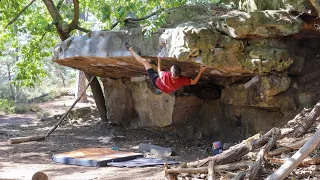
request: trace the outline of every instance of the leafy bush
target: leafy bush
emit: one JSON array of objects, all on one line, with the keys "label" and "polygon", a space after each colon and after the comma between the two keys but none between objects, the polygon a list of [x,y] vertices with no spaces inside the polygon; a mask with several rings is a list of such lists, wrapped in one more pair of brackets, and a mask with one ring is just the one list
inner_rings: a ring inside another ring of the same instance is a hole
[{"label": "leafy bush", "polygon": [[14,103],[12,100],[4,99],[0,99],[0,111],[6,113],[6,114],[10,114],[15,112],[15,108]]},{"label": "leafy bush", "polygon": [[20,114],[28,113],[33,112],[37,112],[41,110],[41,108],[39,106],[35,105],[28,104],[22,103],[18,103],[20,104],[16,104],[14,110],[15,113]]},{"label": "leafy bush", "polygon": [[17,104],[13,104],[15,103],[11,100],[5,99],[0,99],[0,112],[2,112],[6,114],[11,114],[15,113],[20,114],[33,112],[37,112],[41,110],[41,108],[40,107],[36,105],[24,104],[23,103]]}]

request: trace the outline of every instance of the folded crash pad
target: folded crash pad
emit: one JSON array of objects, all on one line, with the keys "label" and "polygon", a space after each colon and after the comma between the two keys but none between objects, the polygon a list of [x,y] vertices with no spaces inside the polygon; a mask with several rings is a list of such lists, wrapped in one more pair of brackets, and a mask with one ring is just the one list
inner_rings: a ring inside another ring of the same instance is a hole
[{"label": "folded crash pad", "polygon": [[84,166],[95,166],[99,167],[106,166],[108,162],[117,162],[131,160],[139,157],[143,157],[143,154],[139,153],[129,152],[118,151],[112,150],[105,148],[82,148],[84,149],[80,149],[69,152],[66,152],[58,154],[54,154],[52,158],[53,160],[54,161],[60,163],[77,165]]},{"label": "folded crash pad", "polygon": [[139,159],[127,160],[129,161],[115,162],[111,162],[107,163],[108,166],[125,167],[136,167],[151,166],[160,165],[164,165],[164,163],[173,164],[179,164],[179,162],[177,161],[168,161],[156,158],[137,158]]}]

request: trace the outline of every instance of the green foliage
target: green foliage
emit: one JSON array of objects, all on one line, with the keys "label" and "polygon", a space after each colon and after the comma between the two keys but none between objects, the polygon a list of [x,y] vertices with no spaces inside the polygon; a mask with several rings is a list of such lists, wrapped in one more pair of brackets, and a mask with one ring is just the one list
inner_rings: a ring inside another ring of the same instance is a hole
[{"label": "green foliage", "polygon": [[[48,65],[45,65],[46,58],[51,56],[52,47],[60,41],[57,33],[55,23],[49,12],[45,4],[45,0],[41,1],[36,1],[23,12],[11,25],[7,26],[10,21],[13,20],[24,7],[32,1],[29,0],[0,0],[0,56],[8,55],[8,49],[16,49],[17,51],[9,54],[11,58],[16,60],[12,63],[15,64],[15,75],[14,84],[17,86],[34,87],[40,84],[42,80],[50,74],[47,69]],[[142,18],[162,8],[167,9],[187,4],[202,3],[216,3],[221,0],[210,0],[206,1],[202,0],[79,0],[80,6],[80,22],[79,26],[93,30],[110,29],[115,22],[120,22],[120,26],[123,25],[124,19],[128,17],[135,18]],[[151,36],[151,34],[165,22],[165,13],[160,13],[149,18],[139,22],[142,26],[146,36]],[[60,16],[62,17],[64,22],[69,23],[73,20],[74,10],[72,1],[62,1],[59,11]],[[57,5],[61,0],[53,0],[53,4]],[[69,35],[77,33],[74,29]]]},{"label": "green foliage", "polygon": [[[96,17],[98,21],[105,23],[102,28],[109,29],[115,22],[119,21],[122,26],[124,19],[128,17],[135,18],[139,18],[144,17],[156,11],[161,8],[168,9],[166,8],[171,8],[186,4],[187,4],[188,0],[163,0],[159,1],[149,0],[130,0],[132,1],[124,0],[87,0],[81,1],[81,6],[82,10],[86,9],[90,12]],[[163,18],[162,13],[152,18],[142,21],[143,26],[151,26],[145,29],[153,29],[155,27],[159,27],[163,21],[157,19]]]},{"label": "green foliage", "polygon": [[19,18],[10,26],[6,27],[8,24],[30,1],[22,0],[2,0],[0,3],[1,18],[4,20],[0,22],[0,55],[8,54],[8,48],[14,48],[18,51],[9,55],[16,59],[15,63],[15,77],[14,84],[17,86],[26,86],[28,87],[40,84],[41,80],[47,75],[43,65],[43,58],[51,56],[52,47],[59,41],[53,27],[49,25],[52,20],[48,13],[48,12],[43,3],[35,1],[27,10],[23,12]]},{"label": "green foliage", "polygon": [[16,114],[21,114],[33,112],[38,112],[42,109],[39,106],[35,105],[26,104],[22,103],[18,104],[13,104],[15,103],[11,100],[5,99],[0,99],[0,112],[2,113],[9,114],[18,113]]},{"label": "green foliage", "polygon": [[0,112],[3,112],[7,114],[11,114],[15,112],[15,108],[14,104],[12,100],[4,99],[0,99]]},{"label": "green foliage", "polygon": [[[43,67],[43,58],[51,55],[51,52],[47,49],[45,48],[48,48],[54,44],[52,44],[53,40],[51,38],[47,41],[39,41],[42,39],[38,40],[34,35],[35,39],[31,39],[28,43],[23,46],[22,45],[21,54],[23,54],[23,59],[17,62],[16,65],[16,72],[18,72],[14,81],[14,84],[20,86],[34,87],[36,85],[40,83],[42,79],[48,75],[44,68]],[[37,38],[41,38],[43,37],[39,37]]]}]

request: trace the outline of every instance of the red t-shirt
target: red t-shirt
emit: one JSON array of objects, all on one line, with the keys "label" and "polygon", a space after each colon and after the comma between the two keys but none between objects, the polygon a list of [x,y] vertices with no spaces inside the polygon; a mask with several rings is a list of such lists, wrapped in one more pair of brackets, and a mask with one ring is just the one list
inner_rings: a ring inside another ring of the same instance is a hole
[{"label": "red t-shirt", "polygon": [[191,81],[191,79],[183,76],[181,76],[177,79],[175,79],[171,76],[171,72],[161,71],[159,75],[159,78],[157,78],[155,83],[158,88],[162,91],[166,93],[170,93],[170,92],[174,91],[183,86],[187,86],[190,85]]}]

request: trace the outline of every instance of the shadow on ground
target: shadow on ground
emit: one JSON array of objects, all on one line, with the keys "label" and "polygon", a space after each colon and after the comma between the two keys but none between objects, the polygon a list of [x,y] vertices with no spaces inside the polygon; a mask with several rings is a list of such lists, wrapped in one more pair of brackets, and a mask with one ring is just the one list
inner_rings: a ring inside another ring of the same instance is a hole
[{"label": "shadow on ground", "polygon": [[[206,150],[210,146],[210,142],[205,140],[191,140],[185,139],[166,133],[141,129],[129,129],[112,126],[97,119],[89,119],[85,122],[75,124],[71,124],[72,121],[66,121],[44,141],[19,144],[12,145],[7,142],[9,138],[29,136],[46,134],[49,129],[54,126],[57,121],[53,119],[49,121],[42,121],[34,120],[23,123],[14,123],[3,126],[0,126],[0,179],[31,179],[34,172],[41,171],[46,173],[50,179],[109,179],[120,180],[128,179],[132,180],[139,179],[164,179],[163,166],[139,168],[127,168],[105,167],[98,168],[94,167],[85,167],[60,164],[53,162],[51,158],[53,154],[58,153],[75,150],[80,148],[101,147],[110,148],[114,146],[119,146],[120,150],[137,152],[138,145],[141,143],[149,143],[165,147],[172,147],[174,155],[173,158],[179,161],[192,161],[197,159],[207,157]],[[90,122],[89,126],[87,122]]]}]

